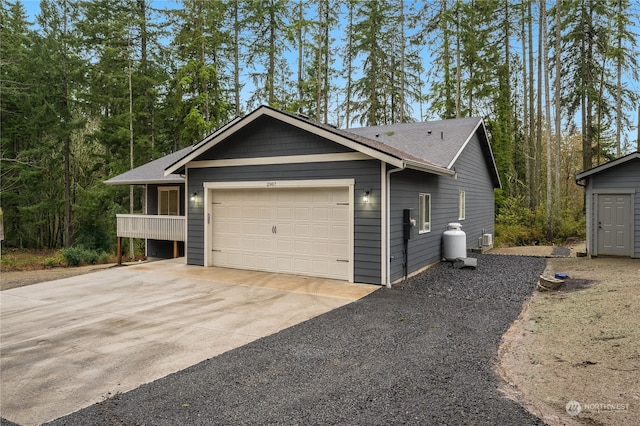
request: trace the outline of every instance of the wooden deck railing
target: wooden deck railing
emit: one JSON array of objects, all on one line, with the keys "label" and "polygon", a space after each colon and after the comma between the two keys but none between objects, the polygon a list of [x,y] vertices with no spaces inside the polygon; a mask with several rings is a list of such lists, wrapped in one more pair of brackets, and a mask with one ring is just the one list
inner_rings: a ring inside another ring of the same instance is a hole
[{"label": "wooden deck railing", "polygon": [[185,241],[185,232],[186,216],[152,215],[128,214],[117,214],[117,236],[128,238],[140,238],[171,241]]}]

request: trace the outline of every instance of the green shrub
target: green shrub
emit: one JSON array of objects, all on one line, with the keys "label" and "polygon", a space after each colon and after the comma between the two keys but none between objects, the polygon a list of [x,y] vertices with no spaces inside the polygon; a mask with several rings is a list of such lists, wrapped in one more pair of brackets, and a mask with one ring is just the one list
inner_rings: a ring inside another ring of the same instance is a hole
[{"label": "green shrub", "polygon": [[50,258],[46,258],[42,263],[43,268],[52,268],[60,266],[62,260],[58,257],[48,257]]},{"label": "green shrub", "polygon": [[546,206],[539,206],[534,209],[529,208],[523,195],[518,197],[502,198],[498,210],[495,229],[496,237],[495,246],[519,246],[549,244],[554,243],[563,245],[568,238],[573,237],[584,239],[585,233],[585,218],[581,203],[573,203],[567,199],[563,200],[560,214],[552,217],[553,229],[553,241],[548,241],[546,236],[547,226],[547,213]]},{"label": "green shrub", "polygon": [[78,266],[88,264],[97,264],[100,258],[100,253],[95,250],[88,249],[81,245],[76,245],[69,248],[63,249],[61,252],[66,261],[67,265],[72,266]]}]

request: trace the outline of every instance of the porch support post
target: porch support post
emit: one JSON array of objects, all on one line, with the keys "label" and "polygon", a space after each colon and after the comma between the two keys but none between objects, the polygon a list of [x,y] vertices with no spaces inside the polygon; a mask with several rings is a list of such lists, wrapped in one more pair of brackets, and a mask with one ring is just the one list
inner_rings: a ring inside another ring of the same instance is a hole
[{"label": "porch support post", "polygon": [[120,265],[122,264],[122,237],[118,236],[117,239],[117,264]]},{"label": "porch support post", "polygon": [[173,241],[173,258],[177,258],[179,253],[178,250],[178,243],[177,241]]}]

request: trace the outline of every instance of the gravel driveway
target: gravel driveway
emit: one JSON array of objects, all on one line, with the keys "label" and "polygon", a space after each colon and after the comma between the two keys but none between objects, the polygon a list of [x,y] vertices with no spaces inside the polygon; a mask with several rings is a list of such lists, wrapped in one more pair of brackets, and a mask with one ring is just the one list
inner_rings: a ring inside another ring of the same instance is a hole
[{"label": "gravel driveway", "polygon": [[357,424],[368,425],[417,424],[530,425],[544,423],[498,392],[499,380],[492,368],[502,335],[516,318],[545,266],[542,258],[495,255],[478,255],[477,270],[455,269],[446,263],[442,263],[390,290],[378,291],[358,301],[125,393],[119,395],[50,423],[56,425],[150,424],[159,425],[192,424]]}]

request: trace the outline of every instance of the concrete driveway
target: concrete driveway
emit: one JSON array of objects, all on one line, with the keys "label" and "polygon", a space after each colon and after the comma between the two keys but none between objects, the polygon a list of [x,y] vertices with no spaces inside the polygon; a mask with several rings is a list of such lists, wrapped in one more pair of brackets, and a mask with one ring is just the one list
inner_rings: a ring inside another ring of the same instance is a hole
[{"label": "concrete driveway", "polygon": [[0,391],[0,413],[3,418],[25,425],[38,424],[73,412],[121,392],[125,392],[149,382],[354,301],[376,290],[379,286],[352,284],[340,281],[267,273],[188,266],[181,259],[114,268],[75,277],[0,292],[0,370],[2,385]]}]

